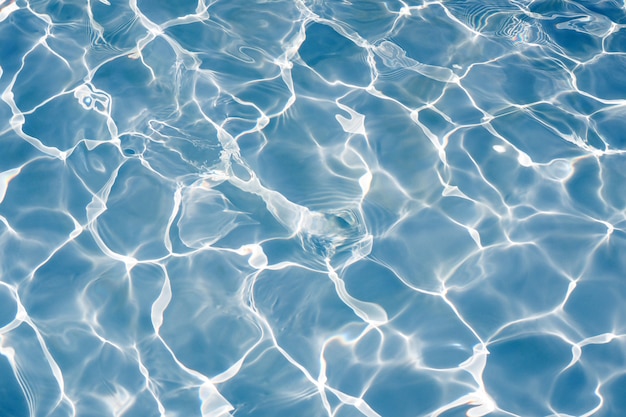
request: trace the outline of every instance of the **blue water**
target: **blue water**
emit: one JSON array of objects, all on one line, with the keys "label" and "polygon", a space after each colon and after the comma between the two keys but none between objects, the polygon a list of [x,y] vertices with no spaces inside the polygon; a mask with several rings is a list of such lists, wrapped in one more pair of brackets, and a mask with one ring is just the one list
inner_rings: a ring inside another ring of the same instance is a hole
[{"label": "blue water", "polygon": [[623,1],[496,0],[486,1],[178,0],[0,0],[0,417],[50,416],[297,417],[624,416],[626,411],[626,6]]}]

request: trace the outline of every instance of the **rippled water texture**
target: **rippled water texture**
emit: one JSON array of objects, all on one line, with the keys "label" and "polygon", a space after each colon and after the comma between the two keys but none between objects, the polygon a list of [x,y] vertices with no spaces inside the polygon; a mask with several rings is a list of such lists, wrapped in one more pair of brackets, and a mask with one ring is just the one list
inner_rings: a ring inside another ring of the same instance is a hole
[{"label": "rippled water texture", "polygon": [[0,417],[126,416],[235,417],[626,416],[626,6],[623,1],[297,0],[0,0]]}]

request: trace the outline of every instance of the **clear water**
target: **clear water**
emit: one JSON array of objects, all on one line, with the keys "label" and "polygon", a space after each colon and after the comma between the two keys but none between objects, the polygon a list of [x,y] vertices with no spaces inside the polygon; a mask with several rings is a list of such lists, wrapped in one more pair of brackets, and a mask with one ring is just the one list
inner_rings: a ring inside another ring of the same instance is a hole
[{"label": "clear water", "polygon": [[626,9],[624,1],[491,1],[153,0],[0,0],[0,416],[213,416],[385,416],[624,416],[626,411]]}]

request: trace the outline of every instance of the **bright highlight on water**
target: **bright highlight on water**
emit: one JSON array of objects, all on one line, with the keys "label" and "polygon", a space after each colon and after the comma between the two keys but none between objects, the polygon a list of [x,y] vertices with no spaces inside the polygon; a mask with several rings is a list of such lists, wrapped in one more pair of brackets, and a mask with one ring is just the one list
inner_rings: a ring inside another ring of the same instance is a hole
[{"label": "bright highlight on water", "polygon": [[622,1],[511,0],[507,1],[187,0],[0,0],[0,416],[345,417],[626,416],[626,4]]}]

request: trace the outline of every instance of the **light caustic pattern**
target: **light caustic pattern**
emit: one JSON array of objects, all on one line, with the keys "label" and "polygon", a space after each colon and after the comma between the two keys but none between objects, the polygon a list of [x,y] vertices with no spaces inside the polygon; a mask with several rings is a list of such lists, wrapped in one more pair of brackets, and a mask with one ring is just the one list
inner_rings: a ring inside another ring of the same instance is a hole
[{"label": "light caustic pattern", "polygon": [[231,1],[99,0],[51,1],[0,0],[0,413],[4,416],[485,416],[613,416],[626,414],[626,191],[626,11],[622,1]]}]

